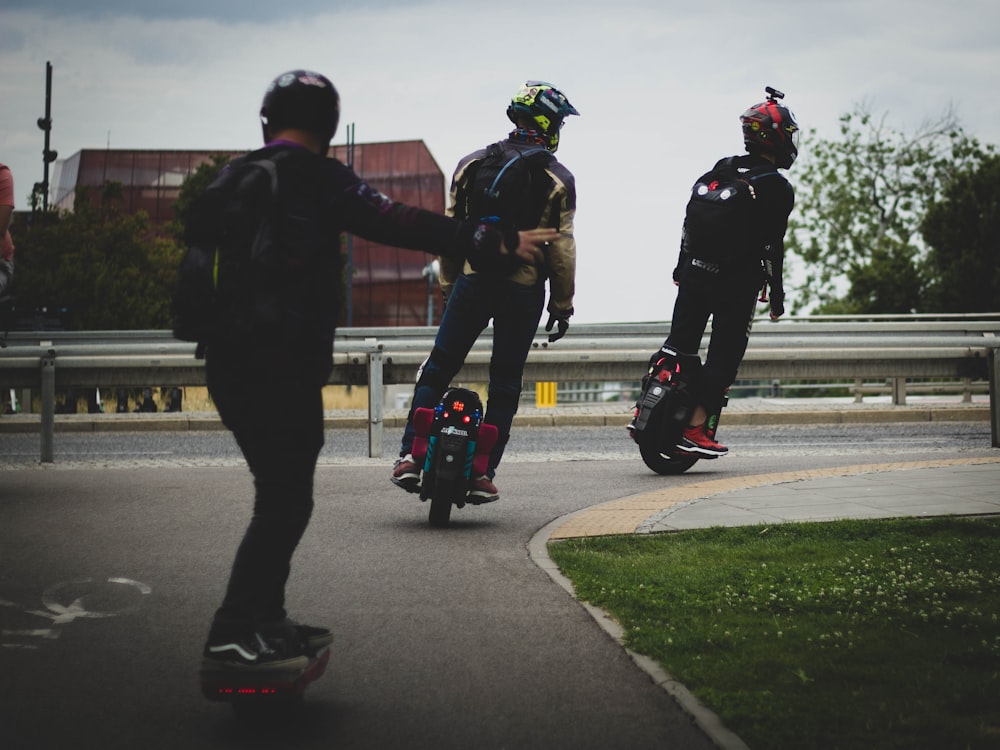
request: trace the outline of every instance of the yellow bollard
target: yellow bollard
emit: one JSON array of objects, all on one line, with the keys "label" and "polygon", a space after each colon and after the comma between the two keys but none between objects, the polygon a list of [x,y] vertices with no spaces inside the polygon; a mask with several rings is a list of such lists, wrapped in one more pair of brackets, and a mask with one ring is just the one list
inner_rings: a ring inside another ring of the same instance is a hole
[{"label": "yellow bollard", "polygon": [[554,382],[536,382],[536,407],[541,408],[552,408],[556,406],[557,398],[557,384]]}]

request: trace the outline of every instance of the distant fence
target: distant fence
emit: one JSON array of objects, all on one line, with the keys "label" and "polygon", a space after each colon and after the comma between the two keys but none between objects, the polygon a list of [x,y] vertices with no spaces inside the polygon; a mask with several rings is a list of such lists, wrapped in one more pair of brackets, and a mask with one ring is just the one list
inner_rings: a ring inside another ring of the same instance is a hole
[{"label": "distant fence", "polygon": [[[905,404],[908,382],[946,379],[972,388],[985,386],[990,395],[992,445],[1000,448],[1000,314],[973,316],[873,316],[864,320],[832,317],[757,322],[738,376],[741,381],[854,384],[866,388],[873,380],[892,393],[893,404]],[[203,362],[193,358],[194,345],[175,341],[167,331],[116,331],[60,332],[12,332],[0,352],[0,388],[39,389],[41,394],[41,461],[51,461],[56,389],[67,388],[179,387],[205,385]],[[550,345],[543,331],[537,334],[525,368],[525,382],[635,382],[643,376],[650,355],[660,347],[670,328],[664,323],[574,325],[564,339]],[[430,352],[436,328],[429,327],[340,329],[335,342],[334,367],[330,384],[368,386],[369,456],[381,454],[385,385],[413,383],[419,366]],[[456,381],[466,383],[487,383],[492,336],[489,328],[476,343]]]}]

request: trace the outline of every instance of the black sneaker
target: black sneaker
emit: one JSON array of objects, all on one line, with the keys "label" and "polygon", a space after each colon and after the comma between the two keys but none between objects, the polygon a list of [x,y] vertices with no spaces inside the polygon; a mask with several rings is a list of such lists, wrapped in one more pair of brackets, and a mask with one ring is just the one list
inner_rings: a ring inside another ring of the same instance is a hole
[{"label": "black sneaker", "polygon": [[333,635],[330,629],[323,627],[300,624],[287,617],[284,621],[268,625],[261,626],[260,630],[266,640],[273,642],[278,640],[287,641],[297,641],[300,648],[304,650],[309,656],[313,656],[333,642]]},{"label": "black sneaker", "polygon": [[235,669],[253,671],[295,671],[304,670],[309,664],[309,659],[302,651],[301,646],[277,641],[268,641],[258,631],[243,638],[227,640],[206,644],[203,654],[202,670],[207,671]]},{"label": "black sneaker", "polygon": [[397,459],[394,464],[391,476],[391,481],[396,485],[411,493],[419,492],[421,488],[420,476],[421,468],[417,465],[411,453]]}]

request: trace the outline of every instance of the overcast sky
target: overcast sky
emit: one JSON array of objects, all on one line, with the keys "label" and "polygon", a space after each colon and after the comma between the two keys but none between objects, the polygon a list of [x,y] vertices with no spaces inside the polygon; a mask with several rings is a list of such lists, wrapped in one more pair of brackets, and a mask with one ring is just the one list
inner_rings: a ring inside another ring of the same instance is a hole
[{"label": "overcast sky", "polygon": [[354,123],[356,142],[423,139],[448,178],[460,156],[506,135],[508,100],[524,79],[546,79],[564,91],[582,116],[568,120],[557,156],[576,174],[579,201],[576,231],[578,245],[577,322],[668,321],[675,295],[670,280],[688,188],[718,157],[743,152],[738,115],[763,98],[765,84],[781,89],[802,127],[835,138],[839,117],[863,102],[897,129],[911,132],[952,105],[966,131],[984,142],[1000,144],[1000,4],[992,0],[860,0],[672,2],[668,0],[553,0],[537,3],[398,0],[262,2],[255,0],[87,0],[2,0],[0,7],[0,160],[12,168],[19,207],[25,207],[33,183],[41,180],[43,134],[35,122],[44,112],[45,62],[53,62],[52,145],[63,159],[84,148],[252,149],[261,141],[257,113],[265,84],[280,72],[297,67],[316,69],[332,79],[342,95],[342,124]]}]

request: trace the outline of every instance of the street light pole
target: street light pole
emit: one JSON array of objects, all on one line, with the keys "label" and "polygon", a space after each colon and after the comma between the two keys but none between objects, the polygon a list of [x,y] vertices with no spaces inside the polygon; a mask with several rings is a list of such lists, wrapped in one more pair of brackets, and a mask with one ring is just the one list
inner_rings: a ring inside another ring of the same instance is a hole
[{"label": "street light pole", "polygon": [[42,206],[43,212],[47,212],[48,208],[49,186],[49,164],[56,160],[58,155],[56,151],[50,149],[50,137],[52,124],[51,111],[52,79],[52,67],[51,62],[46,62],[46,78],[45,111],[44,117],[37,119],[37,125],[44,132],[43,165],[43,180],[41,184],[36,183],[34,187],[35,192],[42,192]]}]

